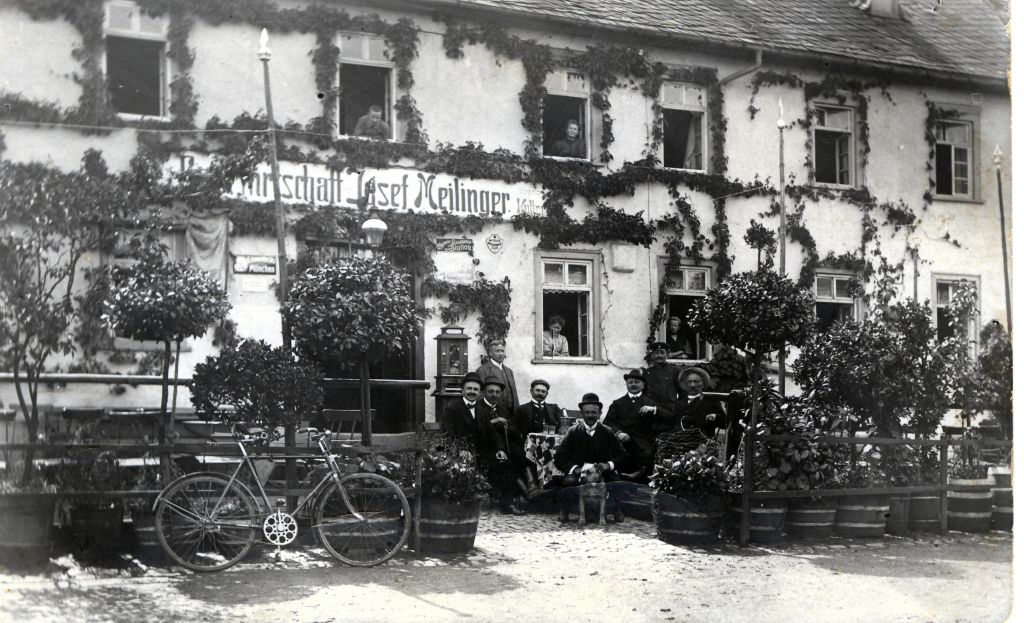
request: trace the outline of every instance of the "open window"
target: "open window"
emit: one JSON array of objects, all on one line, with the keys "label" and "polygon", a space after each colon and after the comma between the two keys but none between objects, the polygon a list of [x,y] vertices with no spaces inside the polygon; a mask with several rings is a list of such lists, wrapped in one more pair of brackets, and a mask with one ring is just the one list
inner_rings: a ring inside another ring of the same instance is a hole
[{"label": "open window", "polygon": [[[595,276],[599,271],[600,255],[596,252],[539,252],[537,262],[538,283],[537,287],[538,311],[537,315],[536,360],[569,360],[578,359],[591,361],[599,359],[600,323],[596,316],[599,309],[598,300],[598,289],[595,285]],[[559,325],[556,330],[551,327],[555,319]]]},{"label": "open window", "polygon": [[663,119],[663,162],[665,167],[700,171],[705,170],[706,138],[706,90],[702,87],[690,84],[674,82],[667,82],[662,85],[661,100]]},{"label": "open window", "polygon": [[668,298],[665,323],[660,330],[660,338],[669,345],[669,358],[676,360],[703,360],[709,358],[708,345],[697,331],[691,327],[687,319],[689,311],[697,305],[706,296],[710,286],[711,273],[710,268],[697,266],[685,266],[667,273],[668,267],[663,262],[659,271],[664,281]]},{"label": "open window", "polygon": [[814,181],[818,184],[827,184],[843,186],[854,186],[856,182],[856,155],[854,129],[854,110],[850,108],[815,104],[813,118]]},{"label": "open window", "polygon": [[168,61],[166,54],[168,21],[166,16],[156,16],[145,14],[134,2],[118,1],[106,2],[104,16],[105,56],[104,64],[111,106],[120,114],[127,117],[166,117],[168,105]]},{"label": "open window", "polygon": [[340,58],[338,91],[339,131],[342,135],[367,137],[382,140],[394,139],[393,94],[393,65],[387,56],[387,45],[383,37],[360,34],[340,34]]},{"label": "open window", "polygon": [[819,332],[824,333],[835,324],[839,322],[853,320],[857,317],[854,280],[851,275],[817,273],[816,278],[816,292],[815,309],[817,328]]},{"label": "open window", "polygon": [[545,85],[547,93],[544,99],[543,124],[543,152],[545,156],[550,156],[583,159],[590,159],[590,143],[588,139],[591,126],[589,99],[590,95],[587,77],[581,73],[569,70],[555,70],[548,74]]},{"label": "open window", "polygon": [[937,337],[939,341],[955,337],[961,337],[968,340],[971,357],[976,356],[977,340],[977,317],[969,319],[966,323],[958,322],[951,311],[951,306],[956,295],[961,289],[972,285],[977,289],[979,284],[977,277],[961,276],[935,276],[934,281],[934,302]]},{"label": "open window", "polygon": [[973,137],[974,131],[973,124],[968,120],[942,120],[935,123],[936,142],[934,148],[935,191],[938,196],[973,198],[973,173],[974,163]]}]

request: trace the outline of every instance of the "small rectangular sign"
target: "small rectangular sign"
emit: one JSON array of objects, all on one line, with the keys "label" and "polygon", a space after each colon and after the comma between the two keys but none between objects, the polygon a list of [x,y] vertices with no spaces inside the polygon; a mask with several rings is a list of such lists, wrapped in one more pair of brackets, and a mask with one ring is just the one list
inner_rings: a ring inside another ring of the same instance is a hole
[{"label": "small rectangular sign", "polygon": [[277,257],[271,256],[239,255],[234,257],[234,265],[233,269],[235,274],[260,274],[271,275],[276,274]]},{"label": "small rectangular sign", "polygon": [[474,246],[472,239],[439,238],[434,240],[437,251],[456,252],[464,252],[472,254]]}]

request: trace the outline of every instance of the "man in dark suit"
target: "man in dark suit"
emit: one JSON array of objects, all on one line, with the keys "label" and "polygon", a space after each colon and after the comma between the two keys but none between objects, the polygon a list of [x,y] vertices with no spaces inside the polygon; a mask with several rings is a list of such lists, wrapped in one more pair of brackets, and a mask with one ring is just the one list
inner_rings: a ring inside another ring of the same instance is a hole
[{"label": "man in dark suit", "polygon": [[680,371],[679,367],[667,362],[669,347],[666,342],[654,342],[648,355],[650,366],[645,369],[643,373],[645,385],[644,394],[652,398],[657,405],[667,410],[671,410],[678,396],[677,389],[677,378]]},{"label": "man in dark suit", "polygon": [[623,445],[629,455],[628,461],[620,467],[620,473],[625,480],[646,484],[653,469],[653,463],[657,447],[656,436],[671,429],[674,423],[671,410],[658,406],[653,399],[642,394],[644,387],[643,372],[637,368],[622,376],[626,383],[627,394],[612,402],[603,423],[614,431],[618,439]]},{"label": "man in dark suit", "polygon": [[568,521],[568,509],[577,505],[579,492],[579,478],[584,465],[593,464],[602,475],[608,490],[606,513],[608,521],[621,522],[624,517],[619,505],[624,498],[630,485],[621,482],[617,466],[627,459],[628,455],[613,431],[599,421],[603,405],[595,393],[586,393],[579,404],[582,420],[567,431],[555,453],[555,466],[565,474],[564,482],[567,486],[560,490],[558,497],[560,505],[559,522]]},{"label": "man in dark suit", "polygon": [[493,459],[497,449],[497,442],[493,426],[490,424],[491,412],[484,408],[480,396],[483,383],[479,375],[473,371],[463,377],[461,385],[462,395],[461,400],[452,400],[447,406],[442,417],[442,428],[443,432],[468,443],[477,454],[478,467],[488,463],[488,459]]},{"label": "man in dark suit", "polygon": [[693,367],[683,370],[678,377],[681,395],[673,410],[673,417],[681,430],[700,430],[707,438],[714,438],[718,428],[724,428],[728,424],[725,411],[721,401],[704,396],[704,389],[710,386],[710,377],[706,371],[700,368]]},{"label": "man in dark suit", "polygon": [[497,377],[503,385],[500,401],[506,408],[508,414],[514,413],[519,404],[514,374],[511,368],[504,364],[506,347],[504,340],[496,339],[488,342],[488,359],[476,370],[482,379],[486,379],[491,376]]},{"label": "man in dark suit", "polygon": [[505,386],[497,376],[489,376],[484,379],[484,396],[480,405],[481,411],[494,433],[496,450],[493,462],[489,465],[488,478],[499,503],[499,507],[506,513],[519,515],[525,513],[516,503],[517,493],[529,494],[537,487],[531,478],[532,489],[525,484],[528,473],[529,460],[525,456],[525,436],[513,424],[511,415],[500,399]]},{"label": "man in dark suit", "polygon": [[514,426],[524,435],[531,433],[545,433],[545,426],[553,426],[555,433],[559,432],[561,409],[558,405],[547,401],[550,385],[545,379],[536,379],[531,382],[531,401],[520,405],[515,411],[513,422]]}]

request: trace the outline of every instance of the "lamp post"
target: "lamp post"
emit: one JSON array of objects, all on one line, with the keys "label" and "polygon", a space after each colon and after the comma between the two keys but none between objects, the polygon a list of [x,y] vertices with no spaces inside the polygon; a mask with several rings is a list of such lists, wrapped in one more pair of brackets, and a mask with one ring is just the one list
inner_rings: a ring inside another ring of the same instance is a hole
[{"label": "lamp post", "polygon": [[[784,148],[784,131],[786,124],[784,117],[782,98],[779,98],[779,117],[777,121],[777,125],[779,132],[779,160],[780,194],[779,261],[779,275],[785,277],[786,272],[785,263],[785,254],[787,230],[786,225],[786,210]],[[779,349],[779,391],[784,396],[786,383],[785,376],[786,372],[785,347]]]},{"label": "lamp post", "polygon": [[[267,29],[263,28],[260,34],[258,56],[263,65],[263,74],[268,127],[267,134],[271,164],[272,182],[276,222],[276,232],[278,252],[279,280],[279,296],[282,306],[286,301],[289,289],[288,280],[288,271],[285,240],[284,213],[280,190],[280,174],[276,148],[276,140],[270,83],[269,64],[271,57],[271,52],[268,46],[269,38]],[[292,489],[298,487],[297,468],[295,458],[285,458],[285,475],[287,488]],[[290,330],[284,314],[281,313],[282,346],[286,353],[291,351],[291,341]],[[285,427],[285,446],[292,446],[296,445],[296,428],[292,425]],[[297,506],[297,497],[287,496],[287,508],[292,512]]]},{"label": "lamp post", "polygon": [[369,257],[373,256],[374,249],[379,247],[388,228],[386,223],[378,217],[376,209],[372,209],[367,220],[362,223],[361,230],[366,243],[369,245],[368,252]]},{"label": "lamp post", "polygon": [[[288,273],[285,241],[284,212],[281,201],[279,164],[277,158],[275,126],[272,103],[269,68],[271,52],[268,46],[269,40],[268,30],[263,28],[260,35],[258,57],[263,65],[263,72],[265,91],[265,102],[268,126],[267,133],[271,165],[272,181],[276,222],[276,232],[278,251],[278,263],[280,272],[279,287],[279,296],[282,304],[286,302],[288,291]],[[284,313],[281,317],[282,328],[283,348],[289,352],[291,345],[290,332]]]},{"label": "lamp post", "polygon": [[997,187],[1001,230],[1001,237],[1004,279],[1004,289],[1008,331],[1012,336],[1012,325],[1011,296],[1008,269],[1008,258],[1006,228],[1003,197],[1001,178],[1002,153],[997,143],[993,155],[993,160],[996,170]]}]

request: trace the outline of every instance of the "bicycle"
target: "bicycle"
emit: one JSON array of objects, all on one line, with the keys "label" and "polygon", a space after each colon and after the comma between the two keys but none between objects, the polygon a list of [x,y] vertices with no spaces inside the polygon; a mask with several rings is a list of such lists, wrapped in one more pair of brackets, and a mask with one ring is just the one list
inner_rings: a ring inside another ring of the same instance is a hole
[{"label": "bicycle", "polygon": [[[304,508],[311,508],[312,527],[317,540],[334,557],[349,565],[368,567],[387,561],[403,547],[408,537],[411,524],[410,505],[401,488],[389,479],[374,473],[342,474],[330,446],[331,432],[304,427],[296,432],[316,442],[328,471],[292,513],[283,512],[284,499],[271,504],[247,450],[246,445],[268,445],[272,439],[264,430],[251,434],[232,433],[243,459],[231,476],[213,472],[195,472],[167,484],[154,501],[156,531],[160,544],[174,562],[194,571],[209,572],[226,569],[243,559],[257,541],[259,528],[267,542],[280,548],[293,542],[298,533],[297,514]],[[247,465],[258,490],[259,498],[237,477]]]}]

